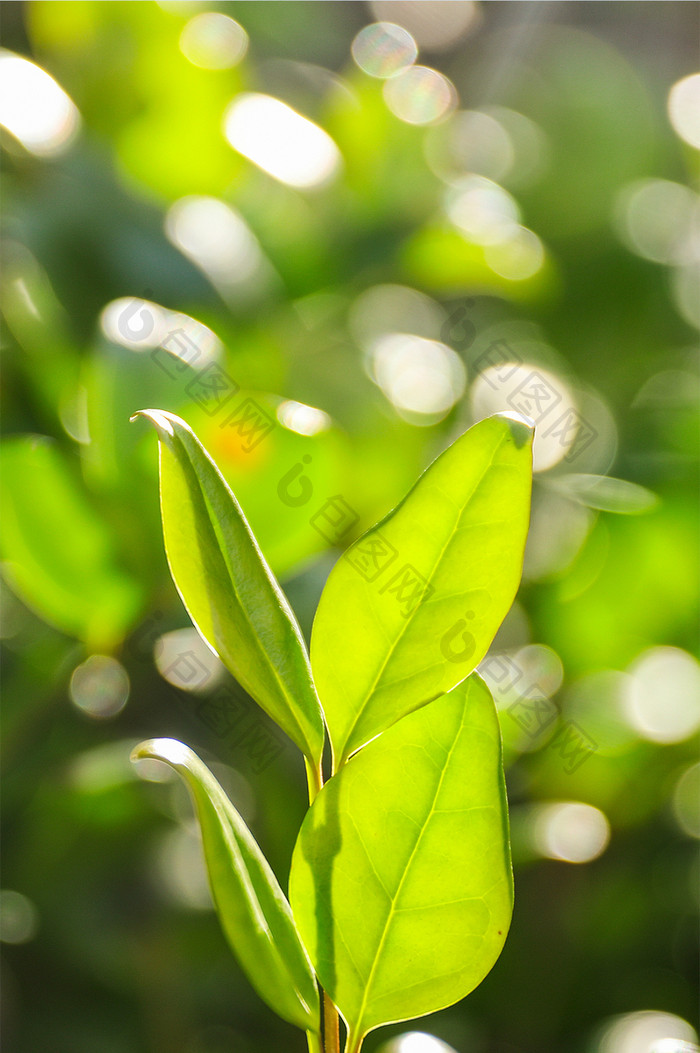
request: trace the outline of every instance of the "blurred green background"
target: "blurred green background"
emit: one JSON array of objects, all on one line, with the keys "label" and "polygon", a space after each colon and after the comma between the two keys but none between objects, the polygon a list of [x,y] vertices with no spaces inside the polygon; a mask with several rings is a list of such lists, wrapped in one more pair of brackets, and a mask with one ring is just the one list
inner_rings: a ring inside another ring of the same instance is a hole
[{"label": "blurred green background", "polygon": [[697,73],[698,6],[694,3],[136,2],[1,3],[0,120],[4,163],[2,636],[4,671],[4,865],[0,898],[5,1042],[8,1053],[219,1053],[306,1049],[303,1036],[273,1017],[240,975],[211,910],[187,795],[152,769],[139,778],[128,762],[131,745],[155,734],[182,738],[210,763],[251,826],[283,884],[306,799],[301,759],[201,647],[167,573],[159,524],[156,443],[145,423],[128,417],[148,405],[176,412],[189,422],[229,478],[307,633],[323,582],[339,551],[396,503],[424,466],[470,423],[500,409],[525,412],[538,423],[532,527],[520,595],[482,668],[502,715],[512,820],[517,905],[510,937],[494,971],[466,1001],[436,1016],[369,1036],[367,1053],[685,1053],[696,1041],[700,668],[697,662],[697,564],[700,77]]}]

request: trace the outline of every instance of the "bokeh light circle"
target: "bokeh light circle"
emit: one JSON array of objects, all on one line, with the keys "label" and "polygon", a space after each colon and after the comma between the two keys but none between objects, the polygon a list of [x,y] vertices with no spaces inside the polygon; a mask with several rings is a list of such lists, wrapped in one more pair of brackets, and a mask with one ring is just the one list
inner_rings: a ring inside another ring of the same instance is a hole
[{"label": "bokeh light circle", "polygon": [[187,22],[180,35],[180,48],[185,57],[193,64],[202,68],[215,70],[232,68],[242,60],[248,50],[248,34],[235,20],[224,14],[208,10],[197,15]]},{"label": "bokeh light circle", "polygon": [[686,77],[675,83],[669,92],[668,101],[668,112],[671,123],[677,134],[687,143],[700,151],[700,72]]},{"label": "bokeh light circle", "polygon": [[370,7],[375,17],[379,20],[395,21],[403,26],[413,35],[419,47],[432,51],[440,51],[450,49],[479,25],[480,19],[479,5],[474,0],[372,0]]},{"label": "bokeh light circle", "polygon": [[610,838],[609,822],[603,812],[588,804],[580,802],[558,802],[541,806],[535,814],[533,833],[535,846],[544,857],[573,863],[589,862],[601,855],[607,846]]},{"label": "bokeh light circle", "polygon": [[456,92],[452,84],[444,75],[433,69],[423,66],[412,66],[385,82],[383,92],[386,103],[394,115],[406,123],[417,125],[426,125],[436,122],[446,115],[456,104]]},{"label": "bokeh light circle", "polygon": [[689,653],[674,647],[656,647],[643,652],[631,665],[624,695],[624,711],[630,724],[643,738],[662,744],[683,741],[700,729],[700,663]]},{"label": "bokeh light circle", "polygon": [[466,383],[466,373],[460,357],[445,344],[408,333],[391,333],[377,339],[371,358],[374,378],[397,410],[430,416],[446,414],[463,394]]},{"label": "bokeh light circle", "polygon": [[544,248],[540,239],[534,232],[520,225],[507,237],[498,243],[486,246],[484,255],[487,263],[494,272],[509,281],[522,281],[532,277],[541,269],[545,259]]},{"label": "bokeh light circle", "polygon": [[686,1053],[682,1046],[686,1043],[693,1043],[698,1039],[695,1031],[684,1019],[669,1013],[650,1010],[645,1010],[622,1015],[610,1021],[603,1033],[598,1047],[599,1053],[659,1053],[659,1043],[667,1043],[665,1053],[669,1053],[668,1043],[676,1040],[675,1053]]},{"label": "bokeh light circle", "polygon": [[379,1053],[455,1053],[454,1048],[436,1037],[424,1032],[408,1032],[394,1037],[380,1047]]},{"label": "bokeh light circle", "polygon": [[39,157],[52,157],[61,154],[70,146],[78,132],[81,121],[77,107],[50,74],[31,61],[0,48],[0,123],[30,152]]},{"label": "bokeh light circle", "polygon": [[473,383],[470,395],[473,415],[478,420],[499,412],[517,412],[532,419],[536,425],[533,447],[534,471],[545,471],[558,463],[565,457],[575,441],[579,425],[573,396],[568,386],[561,377],[541,367],[523,363],[505,362],[481,372]]},{"label": "bokeh light circle", "polygon": [[33,902],[22,893],[9,889],[1,889],[0,894],[0,942],[11,944],[22,944],[28,942],[36,935],[39,925],[39,917],[37,909]]},{"label": "bokeh light circle", "polygon": [[454,184],[448,189],[446,197],[446,211],[451,221],[474,243],[484,246],[494,245],[506,241],[513,236],[517,229],[520,216],[517,204],[511,195],[496,183],[482,176],[470,175]]},{"label": "bokeh light circle", "polygon": [[388,22],[378,22],[364,27],[356,36],[351,47],[352,56],[359,68],[369,75],[381,79],[387,79],[393,77],[414,63],[418,53],[415,41],[409,32],[402,27]]},{"label": "bokeh light circle", "polygon": [[96,654],[91,656],[74,670],[70,682],[69,691],[71,699],[76,707],[89,716],[96,719],[108,719],[118,714],[123,708],[129,696],[130,682],[125,668],[114,657]]},{"label": "bokeh light circle", "polygon": [[700,761],[683,772],[676,785],[673,796],[673,810],[679,825],[684,832],[690,836],[700,838]]},{"label": "bokeh light circle", "polygon": [[257,93],[243,93],[235,97],[225,113],[223,125],[224,135],[231,146],[278,181],[299,189],[310,189],[324,185],[336,174],[341,162],[341,155],[335,143],[323,129],[280,100],[268,95]]},{"label": "bokeh light circle", "polygon": [[635,182],[624,188],[617,200],[615,211],[616,227],[623,242],[637,255],[655,262],[683,264],[692,262],[700,251],[700,199],[689,187],[664,179],[646,179]]}]

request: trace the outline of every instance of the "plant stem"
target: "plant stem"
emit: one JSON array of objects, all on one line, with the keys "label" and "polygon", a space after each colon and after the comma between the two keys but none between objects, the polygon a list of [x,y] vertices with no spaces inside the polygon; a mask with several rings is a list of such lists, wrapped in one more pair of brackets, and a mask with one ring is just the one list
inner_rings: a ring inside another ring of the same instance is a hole
[{"label": "plant stem", "polygon": [[309,802],[311,805],[324,783],[322,768],[320,763],[317,765],[305,757],[305,764],[307,779]]},{"label": "plant stem", "polygon": [[[322,991],[323,1007],[323,1039],[321,1045],[321,1053],[340,1053],[339,1026],[339,1018],[338,1013],[330,998],[325,991]],[[305,758],[309,798],[309,803],[312,804],[316,796],[322,787],[324,782],[321,764],[317,765]],[[311,1040],[309,1036],[309,1044],[311,1049]]]},{"label": "plant stem", "polygon": [[324,1053],[322,1035],[310,1031],[306,1031],[309,1053]]},{"label": "plant stem", "polygon": [[338,1013],[330,998],[324,990],[323,995],[324,1035],[324,1053],[340,1053],[339,1024],[339,1018]]},{"label": "plant stem", "polygon": [[348,1034],[345,1053],[360,1053],[363,1042],[364,1036],[357,1037],[352,1034]]}]

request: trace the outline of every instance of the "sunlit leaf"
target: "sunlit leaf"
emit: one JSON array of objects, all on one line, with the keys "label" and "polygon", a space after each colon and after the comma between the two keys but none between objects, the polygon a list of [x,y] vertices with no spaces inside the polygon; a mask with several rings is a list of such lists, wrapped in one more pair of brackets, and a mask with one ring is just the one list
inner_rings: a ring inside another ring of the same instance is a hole
[{"label": "sunlit leaf", "polygon": [[316,1031],[319,1019],[317,986],[312,968],[299,938],[288,902],[253,836],[213,775],[191,749],[173,739],[154,739],[141,744],[132,752],[132,760],[151,758],[165,762],[182,776],[192,794],[202,834],[203,849],[213,898],[226,936],[245,973],[262,998],[283,1018],[305,1030]]},{"label": "sunlit leaf", "polygon": [[139,585],[121,571],[116,561],[112,536],[80,488],[79,477],[71,472],[68,463],[55,444],[36,436],[20,436],[6,440],[3,446],[2,498],[3,512],[1,551],[8,580],[25,602],[55,626],[84,640],[95,650],[108,648],[118,642],[137,615],[141,598]]},{"label": "sunlit leaf", "polygon": [[464,434],[431,465],[398,507],[354,544],[335,565],[321,598],[312,633],[312,662],[337,764],[408,712],[443,694],[469,675],[483,657],[512,602],[519,582],[528,523],[531,480],[531,428],[520,420],[498,415],[481,422]]},{"label": "sunlit leaf", "polygon": [[175,415],[156,410],[140,411],[157,429],[159,438],[161,507],[166,552],[173,579],[196,628],[241,684],[313,762],[318,762],[322,753],[324,731],[319,703],[313,685],[305,646],[293,612],[260,551],[238,503],[217,468],[186,424]]},{"label": "sunlit leaf", "polygon": [[289,893],[299,930],[321,981],[350,1027],[348,1050],[354,1052],[364,1033],[384,1023],[413,1018],[453,1004],[475,988],[493,966],[505,941],[512,910],[512,877],[509,852],[506,802],[498,720],[492,698],[476,674],[440,700],[409,715],[359,753],[321,790],[303,824],[293,858]]}]

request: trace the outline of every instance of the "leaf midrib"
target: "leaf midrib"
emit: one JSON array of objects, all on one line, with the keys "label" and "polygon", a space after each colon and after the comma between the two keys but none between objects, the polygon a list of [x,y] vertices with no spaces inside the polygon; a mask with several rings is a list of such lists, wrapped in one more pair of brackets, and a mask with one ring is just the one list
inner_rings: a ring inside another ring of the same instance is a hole
[{"label": "leaf midrib", "polygon": [[367,980],[358,1016],[357,1032],[362,1034],[362,1023],[371,987],[389,931],[393,919],[396,913],[396,905],[421,842],[431,820],[436,811],[435,805],[438,798],[452,757],[462,733],[464,717],[464,707],[463,705],[459,728],[449,749],[433,795],[433,799],[429,810],[424,820],[406,864],[401,878],[391,901],[384,927],[374,957]]}]

